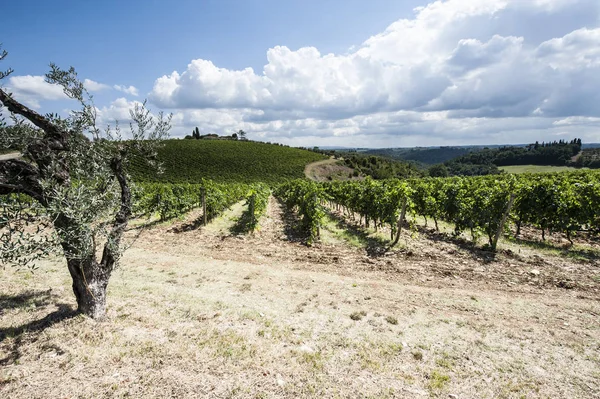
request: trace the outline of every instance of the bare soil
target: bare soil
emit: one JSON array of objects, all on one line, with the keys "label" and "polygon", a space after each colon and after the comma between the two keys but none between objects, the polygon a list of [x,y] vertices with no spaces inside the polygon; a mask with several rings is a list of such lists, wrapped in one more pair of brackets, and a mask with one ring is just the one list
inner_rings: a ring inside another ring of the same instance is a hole
[{"label": "bare soil", "polygon": [[332,158],[329,159],[307,164],[304,172],[306,177],[312,180],[321,182],[328,181],[336,181],[359,180],[364,179],[364,176],[354,176],[354,169],[347,166],[343,165],[342,161]]},{"label": "bare soil", "polygon": [[44,261],[36,273],[0,268],[0,397],[15,398],[211,397],[217,398],[344,397],[412,398],[417,397],[498,398],[600,398],[600,269],[595,242],[583,251],[588,257],[505,240],[495,256],[466,242],[424,227],[403,232],[399,247],[388,249],[384,231],[370,232],[333,210],[328,224],[321,232],[321,243],[307,248],[301,232],[295,230],[295,217],[272,198],[259,232],[244,236],[234,234],[236,219],[244,208],[241,203],[204,228],[197,223],[199,212],[192,212],[184,219],[166,223],[136,222],[128,233],[130,241],[137,237],[111,281],[107,320],[97,322],[75,314],[68,272],[61,258]]}]

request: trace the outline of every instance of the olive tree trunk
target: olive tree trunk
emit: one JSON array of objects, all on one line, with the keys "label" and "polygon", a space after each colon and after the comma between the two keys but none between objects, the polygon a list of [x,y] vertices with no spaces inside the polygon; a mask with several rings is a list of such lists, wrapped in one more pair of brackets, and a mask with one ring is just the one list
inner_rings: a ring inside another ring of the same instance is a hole
[{"label": "olive tree trunk", "polygon": [[106,273],[92,257],[85,259],[71,259],[67,260],[67,265],[73,281],[72,286],[77,303],[79,312],[96,319],[101,318],[105,315],[106,309],[106,294],[110,273]]}]

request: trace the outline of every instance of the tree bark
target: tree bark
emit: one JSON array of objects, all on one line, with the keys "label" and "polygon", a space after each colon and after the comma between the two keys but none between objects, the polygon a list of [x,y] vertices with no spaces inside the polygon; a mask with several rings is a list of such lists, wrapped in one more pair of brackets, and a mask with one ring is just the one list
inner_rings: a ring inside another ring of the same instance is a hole
[{"label": "tree bark", "polygon": [[73,258],[67,260],[68,268],[73,281],[72,286],[77,303],[79,312],[95,319],[100,319],[104,317],[106,312],[106,294],[110,273],[103,269],[95,260],[93,256],[83,259],[77,259]]}]

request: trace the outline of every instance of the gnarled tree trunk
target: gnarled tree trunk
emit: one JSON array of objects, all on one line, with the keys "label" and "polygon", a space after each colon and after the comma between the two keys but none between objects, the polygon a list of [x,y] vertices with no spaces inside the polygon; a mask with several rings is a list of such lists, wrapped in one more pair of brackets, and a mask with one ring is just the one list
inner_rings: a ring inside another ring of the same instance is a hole
[{"label": "gnarled tree trunk", "polygon": [[78,306],[78,311],[88,316],[96,319],[101,318],[105,315],[106,309],[106,294],[110,273],[107,273],[93,257],[83,259],[67,259],[67,265],[73,281],[72,285]]}]

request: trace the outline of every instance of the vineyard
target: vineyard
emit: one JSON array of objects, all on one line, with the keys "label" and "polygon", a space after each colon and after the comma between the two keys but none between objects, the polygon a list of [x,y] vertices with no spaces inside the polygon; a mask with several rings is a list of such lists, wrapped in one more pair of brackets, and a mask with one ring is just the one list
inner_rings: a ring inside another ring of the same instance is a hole
[{"label": "vineyard", "polygon": [[[377,397],[449,397],[597,397],[597,325],[600,278],[597,247],[600,176],[595,171],[554,174],[319,182],[297,179],[278,184],[221,182],[205,179],[190,183],[138,183],[134,192],[135,218],[125,238],[131,245],[111,287],[109,322],[97,323],[78,317],[59,319],[73,301],[66,268],[53,256],[41,261],[41,273],[24,273],[12,268],[0,268],[3,311],[0,330],[0,356],[7,362],[0,376],[7,397],[36,397],[43,382],[61,380],[43,391],[46,397],[94,397],[94,393],[110,389],[114,396],[193,397],[199,392],[221,397],[259,397],[269,388],[287,397],[352,396],[357,391]],[[80,384],[81,366],[110,370],[109,375]],[[547,238],[548,246],[527,245],[531,241],[506,239],[517,234]],[[553,249],[558,235],[571,238],[575,245]],[[213,378],[208,388],[198,387],[198,374]],[[48,319],[53,323],[40,333],[36,327]],[[57,378],[56,363],[65,364]],[[30,205],[26,198],[9,198]],[[229,395],[242,390],[250,395]]]},{"label": "vineyard", "polygon": [[[486,239],[485,248],[495,250],[499,239],[509,230],[512,236],[519,236],[523,226],[537,230],[543,241],[550,232],[563,233],[572,244],[573,235],[582,234],[598,235],[600,222],[600,173],[588,171],[579,171],[569,173],[505,175],[470,177],[374,180],[318,183],[306,180],[293,180],[276,187],[275,194],[287,207],[298,214],[299,228],[307,232],[307,245],[317,240],[328,213],[333,210],[340,211],[343,216],[366,227],[388,231],[391,245],[397,244],[402,227],[413,229],[417,217],[433,221],[435,228],[439,230],[438,222],[443,221],[452,225],[455,237],[467,232],[474,243],[483,235]],[[204,206],[209,221],[240,200],[246,199],[247,211],[242,217],[249,231],[256,230],[271,191],[266,184],[217,183],[207,180],[194,184],[163,184],[159,183],[141,184],[138,191],[135,212],[139,215],[159,214],[161,220],[177,217],[194,208]]]},{"label": "vineyard", "polygon": [[344,214],[376,229],[388,226],[393,244],[398,242],[397,234],[407,221],[406,214],[432,219],[437,229],[439,219],[452,224],[457,237],[467,230],[474,242],[481,233],[487,238],[487,247],[495,251],[499,239],[510,222],[515,225],[514,235],[519,236],[522,226],[526,225],[538,229],[542,239],[546,238],[546,232],[563,232],[571,243],[574,234],[580,233],[599,234],[600,220],[600,174],[593,172],[574,172],[558,174],[485,176],[477,177],[435,178],[400,180],[346,182],[318,183],[302,181],[288,183],[279,189],[278,194],[288,205],[297,209],[305,227],[309,230],[311,243],[318,235],[319,228],[323,223],[326,205],[331,209],[342,207]]},{"label": "vineyard", "polygon": [[304,174],[304,169],[307,164],[327,158],[323,155],[310,151],[273,144],[257,142],[226,140],[166,140],[158,152],[158,161],[162,164],[164,171],[161,175],[152,170],[140,159],[134,160],[131,173],[135,180],[142,182],[185,183],[196,183],[204,179],[230,183],[249,183],[262,182],[273,184],[289,179],[302,178]]}]

